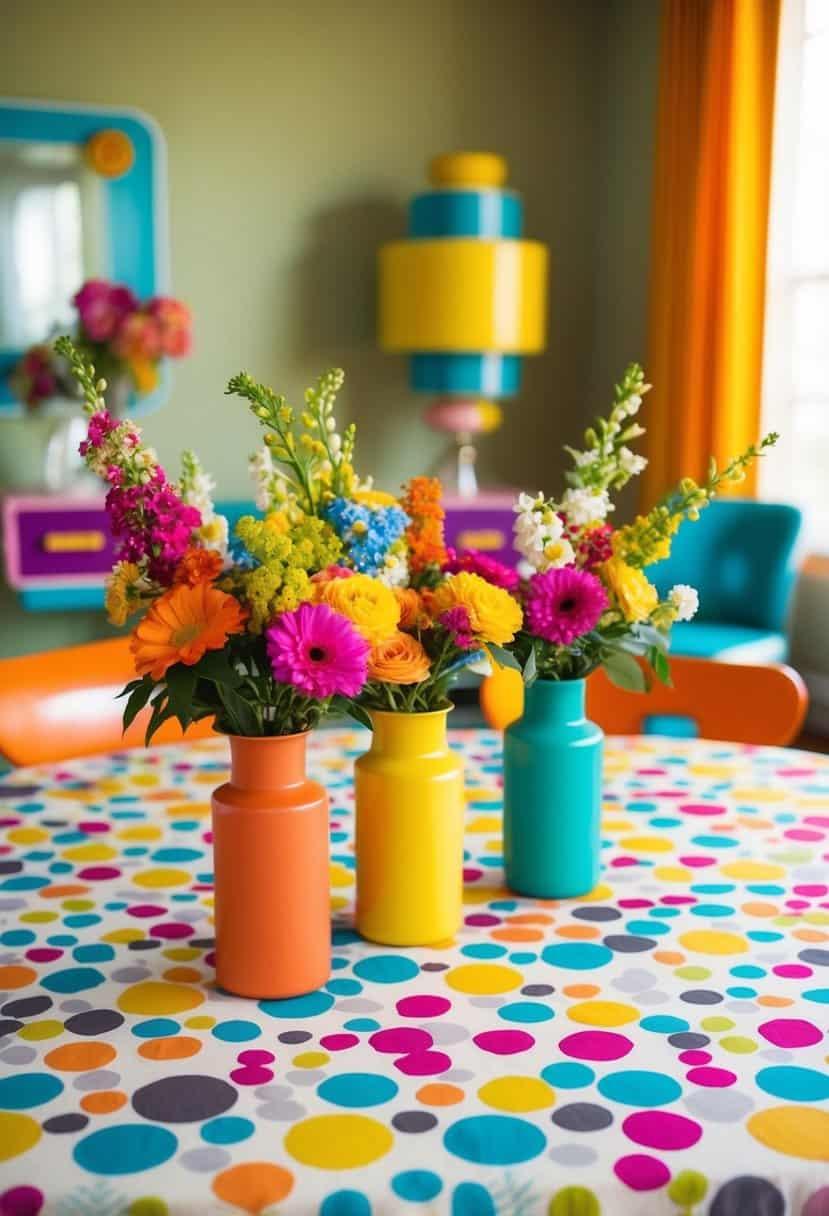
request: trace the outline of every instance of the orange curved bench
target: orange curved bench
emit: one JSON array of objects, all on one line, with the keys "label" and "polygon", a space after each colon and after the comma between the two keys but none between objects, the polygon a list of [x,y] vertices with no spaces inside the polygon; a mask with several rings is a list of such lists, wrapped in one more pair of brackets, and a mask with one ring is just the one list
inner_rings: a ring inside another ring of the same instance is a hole
[{"label": "orange curved bench", "polygon": [[[143,745],[149,710],[143,711],[122,735],[121,720],[125,701],[116,699],[125,684],[136,676],[127,638],[118,638],[33,655],[0,660],[0,751],[12,764],[25,765],[53,762],[89,754]],[[176,721],[166,722],[154,736],[154,742],[163,743],[212,735],[212,718],[190,726],[184,737]]]}]

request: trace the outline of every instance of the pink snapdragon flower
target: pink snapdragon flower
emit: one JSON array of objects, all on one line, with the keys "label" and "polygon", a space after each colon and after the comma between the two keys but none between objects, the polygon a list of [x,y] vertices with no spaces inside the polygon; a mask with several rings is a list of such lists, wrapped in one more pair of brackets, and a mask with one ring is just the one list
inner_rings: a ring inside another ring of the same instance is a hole
[{"label": "pink snapdragon flower", "polygon": [[456,605],[440,615],[439,622],[453,637],[453,641],[460,649],[466,651],[477,649],[479,645],[473,634],[468,609],[462,605]]},{"label": "pink snapdragon flower", "polygon": [[309,697],[324,699],[336,695],[356,697],[366,683],[369,645],[347,618],[336,612],[328,604],[304,602],[295,610],[281,614],[265,631],[267,650],[275,680],[291,685]]},{"label": "pink snapdragon flower", "polygon": [[88,338],[94,342],[106,342],[111,339],[127,317],[139,308],[139,300],[128,287],[94,279],[86,282],[71,300],[78,311],[82,328]]},{"label": "pink snapdragon flower", "polygon": [[607,594],[600,580],[594,574],[568,566],[534,574],[529,581],[525,606],[525,627],[529,633],[553,644],[567,646],[594,628],[608,604]]},{"label": "pink snapdragon flower", "polygon": [[500,587],[512,593],[518,588],[520,578],[517,572],[489,555],[473,549],[461,550],[447,549],[448,559],[444,567],[445,572],[450,573],[466,572],[477,574],[493,585]]}]

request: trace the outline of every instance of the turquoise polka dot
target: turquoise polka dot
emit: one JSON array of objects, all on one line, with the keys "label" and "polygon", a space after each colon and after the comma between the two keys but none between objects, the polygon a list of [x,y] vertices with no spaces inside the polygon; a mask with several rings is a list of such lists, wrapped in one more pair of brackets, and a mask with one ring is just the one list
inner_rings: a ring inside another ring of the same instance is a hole
[{"label": "turquoise polka dot", "polygon": [[371,1216],[371,1208],[369,1200],[363,1193],[352,1190],[340,1190],[327,1196],[323,1201],[319,1209],[319,1216]]},{"label": "turquoise polka dot", "polygon": [[299,1019],[321,1015],[334,1005],[334,997],[325,991],[318,990],[305,995],[279,1000],[267,1000],[258,1002],[258,1007],[267,1015],[276,1018]]},{"label": "turquoise polka dot", "polygon": [[366,1018],[355,1018],[344,1023],[344,1029],[354,1032],[370,1032],[380,1028],[380,1023],[374,1019]]},{"label": "turquoise polka dot", "polygon": [[201,1136],[208,1143],[222,1145],[239,1143],[249,1138],[255,1130],[255,1125],[250,1119],[232,1116],[223,1116],[214,1119],[204,1125],[201,1130]]},{"label": "turquoise polka dot", "polygon": [[392,1180],[391,1187],[395,1194],[403,1200],[420,1203],[429,1202],[441,1192],[443,1184],[438,1175],[428,1170],[409,1170],[396,1175]]},{"label": "turquoise polka dot", "polygon": [[760,942],[769,942],[782,940],[784,936],[781,932],[763,930],[750,930],[745,934],[749,939]]},{"label": "turquoise polka dot", "polygon": [[746,889],[749,893],[765,896],[778,896],[786,893],[786,889],[778,884],[748,884]]},{"label": "turquoise polka dot", "polygon": [[379,1105],[389,1101],[398,1093],[399,1087],[395,1081],[379,1074],[361,1073],[347,1073],[327,1078],[317,1087],[318,1096],[331,1103],[342,1107],[359,1108]]},{"label": "turquoise polka dot", "polygon": [[555,1088],[568,1089],[574,1089],[592,1084],[595,1078],[595,1072],[587,1066],[576,1062],[562,1062],[547,1066],[541,1072],[541,1077]]},{"label": "turquoise polka dot", "polygon": [[35,933],[27,930],[11,930],[0,934],[0,944],[10,947],[17,947],[27,945],[35,941],[36,937]]},{"label": "turquoise polka dot", "polygon": [[630,933],[640,936],[660,936],[670,932],[670,926],[651,919],[643,919],[639,920],[633,920],[627,923],[627,928]]},{"label": "turquoise polka dot", "polygon": [[204,851],[181,847],[166,847],[156,850],[152,855],[152,860],[159,863],[180,863],[198,860],[204,856]]},{"label": "turquoise polka dot", "polygon": [[[84,928],[99,923],[103,920],[99,915],[89,913],[85,914],[75,914],[69,915],[63,918],[63,923],[70,928]],[[79,956],[75,955],[76,959]],[[85,961],[92,961],[88,959]]]},{"label": "turquoise polka dot", "polygon": [[180,1031],[181,1027],[177,1021],[167,1018],[153,1018],[134,1025],[131,1029],[132,1034],[138,1037],[145,1038],[165,1037],[175,1035]]},{"label": "turquoise polka dot", "polygon": [[536,953],[528,952],[517,952],[510,954],[510,961],[517,965],[528,965],[536,961],[537,957],[538,957]]},{"label": "turquoise polka dot", "polygon": [[519,1164],[537,1157],[546,1147],[546,1137],[539,1127],[524,1120],[507,1116],[493,1115],[479,1115],[462,1119],[450,1126],[444,1136],[444,1145],[449,1152],[463,1160],[483,1165],[503,1166]]},{"label": "turquoise polka dot", "polygon": [[[330,981],[326,984],[326,990],[338,996],[347,996],[359,994],[363,989],[363,985],[359,981],[348,978],[337,978]],[[346,966],[348,960],[341,960]]]},{"label": "turquoise polka dot", "polygon": [[47,937],[47,945],[62,947],[74,946],[77,942],[77,937],[69,934],[58,934]]},{"label": "turquoise polka dot", "polygon": [[714,904],[699,904],[692,907],[690,911],[692,915],[708,918],[716,918],[727,917],[733,915],[735,910],[734,908],[726,905]]},{"label": "turquoise polka dot", "polygon": [[668,1015],[649,1015],[642,1019],[639,1024],[644,1029],[655,1033],[670,1034],[689,1031],[689,1023],[684,1019]]},{"label": "turquoise polka dot", "polygon": [[542,959],[548,964],[568,970],[589,970],[606,966],[613,958],[613,952],[605,946],[587,942],[569,942],[546,946],[542,953]]},{"label": "turquoise polka dot", "polygon": [[497,1012],[500,1018],[508,1021],[522,1023],[535,1023],[548,1021],[554,1019],[554,1010],[541,1002],[516,1002],[500,1007]]},{"label": "turquoise polka dot", "polygon": [[764,977],[767,973],[765,969],[755,965],[744,964],[732,967],[729,973],[736,978],[759,978]]},{"label": "turquoise polka dot", "polygon": [[829,988],[815,989],[803,992],[802,995],[805,999],[816,1003],[825,1004],[829,1003]]},{"label": "turquoise polka dot", "polygon": [[73,950],[73,957],[76,961],[84,963],[95,963],[109,961],[115,957],[115,951],[112,946],[103,943],[78,946]]},{"label": "turquoise polka dot", "polygon": [[690,890],[694,894],[717,895],[725,894],[733,891],[737,888],[734,883],[699,883],[691,885]]},{"label": "turquoise polka dot", "polygon": [[[36,890],[49,885],[49,879],[26,875],[20,875],[9,878],[0,883],[0,890],[11,891],[25,891]],[[56,865],[60,863],[53,863]]]},{"label": "turquoise polka dot", "polygon": [[692,843],[702,848],[730,848],[739,846],[740,840],[723,836],[705,835],[692,836]]},{"label": "turquoise polka dot", "polygon": [[79,1142],[74,1148],[73,1157],[77,1164],[92,1173],[104,1175],[132,1174],[159,1166],[171,1158],[179,1147],[177,1137],[168,1129],[145,1123],[133,1123],[104,1128],[94,1132]]},{"label": "turquoise polka dot", "polygon": [[680,915],[680,909],[675,907],[656,907],[651,909],[650,910],[650,916],[662,919],[671,919],[679,915]]},{"label": "turquoise polka dot", "polygon": [[63,994],[70,994],[94,988],[105,982],[105,976],[95,968],[87,967],[77,967],[63,970],[42,976],[39,981],[42,987],[48,991]]},{"label": "turquoise polka dot", "polygon": [[506,947],[496,945],[489,943],[480,943],[467,945],[461,948],[461,954],[468,957],[482,959],[492,959],[501,957],[507,953]]},{"label": "turquoise polka dot", "polygon": [[793,1066],[776,1066],[761,1069],[755,1077],[758,1087],[777,1098],[787,1101],[816,1103],[829,1099],[829,1075],[812,1069]]},{"label": "turquoise polka dot", "polygon": [[62,1092],[64,1088],[63,1083],[55,1076],[45,1073],[25,1073],[0,1077],[0,1110],[25,1110],[50,1101]]},{"label": "turquoise polka dot", "polygon": [[482,1184],[467,1181],[459,1184],[453,1192],[452,1197],[451,1216],[497,1216],[497,1210],[494,1202],[489,1192]]},{"label": "turquoise polka dot", "polygon": [[222,1041],[233,1042],[244,1042],[252,1040],[261,1035],[261,1028],[256,1024],[246,1020],[229,1020],[213,1027],[211,1032],[214,1037]]},{"label": "turquoise polka dot", "polygon": [[608,1074],[599,1080],[597,1088],[605,1098],[630,1106],[653,1107],[663,1106],[674,1101],[681,1096],[682,1091],[680,1085],[672,1078],[660,1073],[648,1071],[628,1070]]},{"label": "turquoise polka dot", "polygon": [[751,987],[745,986],[732,986],[725,989],[727,995],[737,999],[751,999],[757,995],[757,990]]},{"label": "turquoise polka dot", "polygon": [[400,983],[413,978],[419,974],[419,967],[414,961],[407,957],[399,955],[376,955],[362,959],[355,964],[353,969],[354,974],[367,981],[386,984],[391,983]]},{"label": "turquoise polka dot", "polygon": [[655,816],[648,821],[649,826],[659,829],[669,829],[680,825],[682,821],[674,817],[666,816]]}]

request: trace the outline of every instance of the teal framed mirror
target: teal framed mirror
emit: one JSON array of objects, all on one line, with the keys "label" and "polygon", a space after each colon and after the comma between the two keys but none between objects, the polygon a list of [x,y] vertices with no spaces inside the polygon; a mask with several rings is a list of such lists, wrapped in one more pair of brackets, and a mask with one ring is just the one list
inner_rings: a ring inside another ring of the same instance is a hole
[{"label": "teal framed mirror", "polygon": [[[152,119],[134,110],[3,98],[0,102],[0,417],[23,413],[8,380],[24,349],[72,323],[71,298],[85,280],[97,277],[125,284],[141,299],[166,292],[169,280],[166,173],[163,135]],[[130,401],[130,413],[143,413],[161,406],[169,391],[169,376],[165,366],[153,391]]]}]

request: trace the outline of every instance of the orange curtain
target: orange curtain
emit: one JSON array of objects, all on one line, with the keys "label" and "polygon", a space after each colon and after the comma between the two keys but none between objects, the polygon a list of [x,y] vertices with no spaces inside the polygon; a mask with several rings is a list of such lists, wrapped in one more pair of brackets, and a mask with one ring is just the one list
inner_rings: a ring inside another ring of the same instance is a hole
[{"label": "orange curtain", "polygon": [[[704,477],[711,453],[722,463],[758,438],[765,290],[765,273],[777,44],[781,0],[663,0],[653,217],[648,376],[654,385],[647,407],[649,465],[643,476],[643,500],[649,505],[682,476]],[[732,488],[739,494],[754,493],[754,478]]]}]

